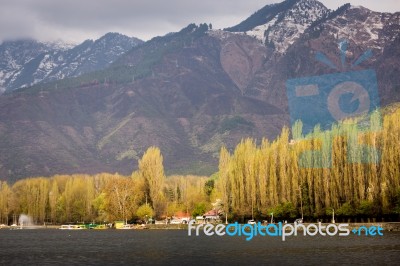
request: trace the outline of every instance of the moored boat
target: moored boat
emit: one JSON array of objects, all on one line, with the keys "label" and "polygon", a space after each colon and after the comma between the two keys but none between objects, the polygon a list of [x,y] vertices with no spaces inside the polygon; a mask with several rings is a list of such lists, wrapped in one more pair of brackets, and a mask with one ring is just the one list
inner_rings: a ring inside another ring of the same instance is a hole
[{"label": "moored boat", "polygon": [[90,229],[92,229],[99,230],[103,230],[108,229],[110,228],[106,226],[108,225],[103,224],[101,225],[97,225],[97,226]]},{"label": "moored boat", "polygon": [[124,230],[130,229],[134,229],[134,225],[130,224],[125,224],[121,227],[116,229],[126,229]]},{"label": "moored boat", "polygon": [[86,229],[84,225],[63,225],[58,229],[65,230],[77,230]]}]

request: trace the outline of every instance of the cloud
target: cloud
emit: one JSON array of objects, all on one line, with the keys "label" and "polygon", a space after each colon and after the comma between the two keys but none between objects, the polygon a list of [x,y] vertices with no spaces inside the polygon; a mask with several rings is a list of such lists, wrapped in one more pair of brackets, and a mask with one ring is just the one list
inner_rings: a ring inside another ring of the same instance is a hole
[{"label": "cloud", "polygon": [[[15,0],[1,4],[0,15],[0,40],[28,37],[46,41],[60,39],[77,43],[89,38],[95,39],[108,32],[113,31],[147,40],[155,36],[162,35],[172,31],[177,31],[191,23],[212,23],[215,28],[222,28],[232,26],[240,22],[265,5],[276,2],[280,0],[251,0],[247,1],[237,0],[204,0],[200,1],[188,0],[117,0],[111,1],[103,0]],[[397,0],[381,0],[377,5],[375,0],[354,0],[354,5],[375,6],[381,9],[394,10],[398,9]],[[322,0],[329,8],[336,8],[349,0]]]}]

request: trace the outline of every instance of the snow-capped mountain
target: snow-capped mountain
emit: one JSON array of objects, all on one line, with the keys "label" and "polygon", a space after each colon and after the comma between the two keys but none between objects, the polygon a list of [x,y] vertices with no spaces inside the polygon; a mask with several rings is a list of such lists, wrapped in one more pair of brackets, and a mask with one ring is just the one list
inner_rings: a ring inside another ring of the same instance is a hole
[{"label": "snow-capped mountain", "polygon": [[34,40],[19,40],[17,41],[7,41],[3,42],[0,46],[0,88],[4,89],[9,88],[7,84],[11,84],[17,80],[19,72],[23,69],[25,64],[42,54],[51,51],[50,47],[45,44],[38,42]]},{"label": "snow-capped mountain", "polygon": [[[269,5],[259,10],[243,22],[232,28],[228,28],[229,32],[211,33],[222,41],[221,62],[226,71],[244,95],[249,97],[262,98],[273,104],[282,103],[281,107],[285,108],[286,104],[285,80],[295,77],[301,77],[326,73],[356,69],[353,64],[365,52],[369,51],[368,60],[363,61],[362,65],[358,65],[359,69],[372,68],[377,71],[380,82],[379,86],[382,105],[398,100],[400,95],[393,92],[398,89],[399,79],[394,73],[398,72],[398,62],[395,58],[399,54],[400,32],[400,12],[392,13],[375,12],[363,7],[346,4],[333,11],[326,9],[320,2],[313,0],[288,0],[279,4]],[[334,69],[318,62],[315,58],[315,52],[323,52],[336,68]],[[346,52],[346,57],[343,61],[338,55],[340,50],[339,43],[349,43]],[[250,37],[260,45],[250,44],[243,45],[245,39]],[[263,37],[257,29],[267,28]]]},{"label": "snow-capped mountain", "polygon": [[343,7],[344,11],[333,17],[321,25],[325,31],[331,32],[337,39],[345,39],[351,42],[357,43],[360,45],[369,47],[371,49],[376,49],[381,50],[386,44],[394,41],[400,35],[400,13],[383,13],[372,11],[361,6],[353,6],[347,5]]},{"label": "snow-capped mountain", "polygon": [[46,82],[65,78],[78,76],[84,73],[102,69],[108,66],[121,55],[142,42],[141,40],[116,33],[108,33],[97,40],[87,40],[76,46],[59,41],[46,43],[42,43],[32,40],[23,40],[3,42],[0,46],[0,86],[3,90],[13,90],[18,88],[27,87],[42,82]]},{"label": "snow-capped mountain", "polygon": [[288,0],[278,4],[268,5],[254,14],[244,21],[236,26],[227,29],[228,31],[242,33],[256,38],[262,42],[262,43],[274,48],[277,52],[282,53],[286,51],[288,47],[294,43],[315,21],[319,20],[327,15],[330,11],[321,3],[314,0]]},{"label": "snow-capped mountain", "polygon": [[76,43],[66,42],[60,39],[54,41],[44,42],[44,43],[46,46],[51,48],[52,50],[63,51],[71,49],[77,45]]}]

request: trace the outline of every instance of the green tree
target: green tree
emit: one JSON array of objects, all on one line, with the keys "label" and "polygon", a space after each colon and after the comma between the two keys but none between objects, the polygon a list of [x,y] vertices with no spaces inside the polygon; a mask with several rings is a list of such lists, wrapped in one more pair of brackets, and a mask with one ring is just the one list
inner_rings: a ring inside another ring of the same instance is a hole
[{"label": "green tree", "polygon": [[197,203],[195,206],[193,211],[192,212],[192,216],[194,217],[202,215],[206,212],[206,204],[202,202],[201,203]]},{"label": "green tree", "polygon": [[355,212],[355,211],[353,207],[350,202],[345,202],[336,212],[336,214],[339,216],[349,217],[354,216]]},{"label": "green tree", "polygon": [[148,220],[153,217],[155,213],[152,207],[148,204],[143,204],[137,209],[136,214],[136,215],[147,223],[148,223]]},{"label": "green tree", "polygon": [[357,215],[359,215],[365,217],[376,217],[377,214],[375,204],[372,202],[367,200],[363,200],[359,205],[356,211]]},{"label": "green tree", "polygon": [[273,213],[274,217],[275,217],[278,219],[293,219],[297,217],[298,217],[298,212],[293,203],[289,202],[285,202],[278,205],[273,208],[269,209],[268,213]]},{"label": "green tree", "polygon": [[214,181],[215,183],[214,179],[209,179],[205,184],[204,189],[207,196],[210,196],[214,188]]}]

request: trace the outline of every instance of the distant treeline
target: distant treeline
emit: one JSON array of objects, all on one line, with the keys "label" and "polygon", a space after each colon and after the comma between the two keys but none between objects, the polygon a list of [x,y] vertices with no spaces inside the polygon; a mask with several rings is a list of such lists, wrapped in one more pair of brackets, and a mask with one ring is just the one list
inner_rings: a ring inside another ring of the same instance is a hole
[{"label": "distant treeline", "polygon": [[312,220],[331,217],[333,211],[340,220],[351,218],[381,218],[398,219],[400,212],[400,109],[388,108],[382,122],[377,112],[367,118],[362,118],[333,125],[331,130],[322,131],[317,127],[308,136],[302,136],[302,122],[296,123],[291,132],[285,127],[280,136],[272,142],[264,138],[258,147],[254,139],[244,139],[231,154],[223,147],[220,154],[219,171],[211,177],[185,176],[165,177],[161,152],[157,147],[150,147],[139,161],[139,169],[129,177],[113,174],[81,175],[59,175],[48,178],[40,177],[21,180],[12,185],[0,181],[0,223],[11,223],[13,217],[23,213],[31,215],[36,223],[99,222],[121,220],[133,221],[139,219],[143,221],[152,217],[159,219],[172,216],[178,212],[189,212],[192,216],[201,215],[212,208],[217,209],[223,217],[227,212],[229,220],[243,220],[253,217],[257,219],[269,219],[273,212],[276,219],[292,219],[300,217],[302,209],[305,219]]}]

